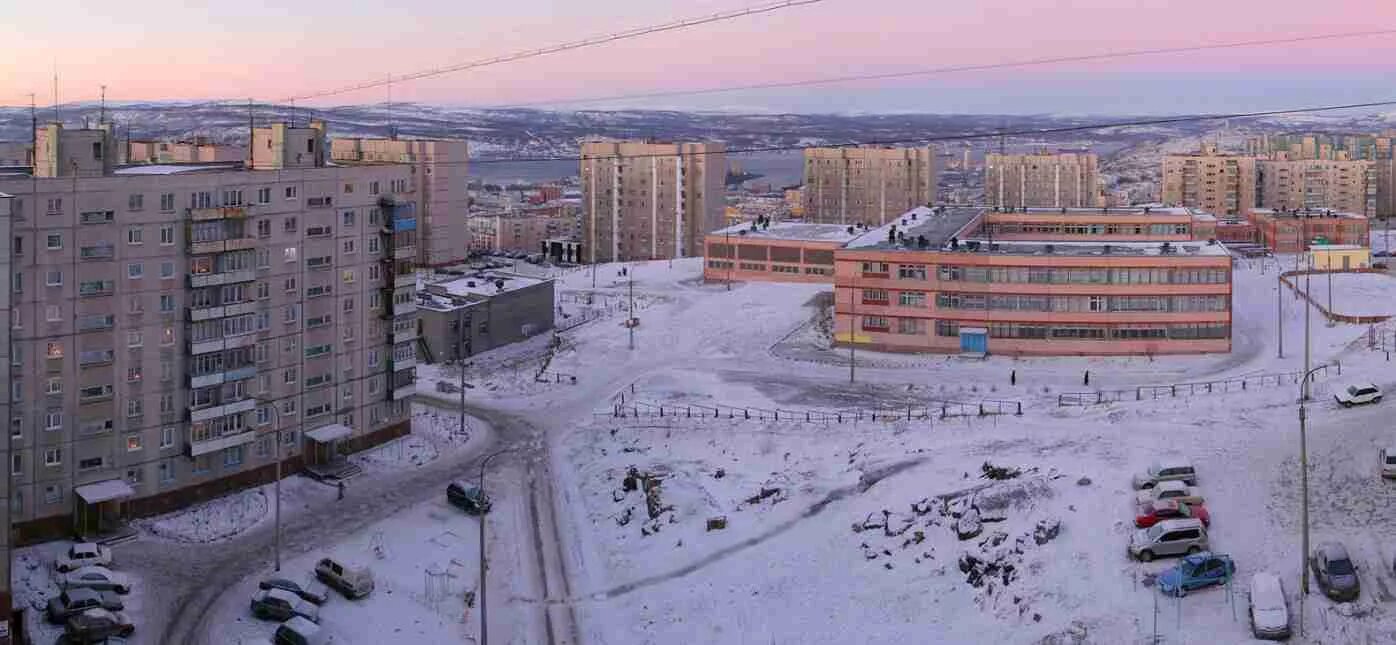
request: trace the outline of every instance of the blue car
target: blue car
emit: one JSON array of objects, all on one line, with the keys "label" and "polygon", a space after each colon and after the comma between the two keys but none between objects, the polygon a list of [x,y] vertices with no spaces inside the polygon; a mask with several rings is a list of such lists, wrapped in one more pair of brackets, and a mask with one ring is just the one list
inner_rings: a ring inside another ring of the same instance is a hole
[{"label": "blue car", "polygon": [[1189,591],[1208,586],[1224,584],[1235,574],[1235,566],[1230,557],[1225,555],[1202,552],[1184,557],[1176,566],[1161,573],[1157,580],[1160,590],[1166,595],[1182,597]]}]

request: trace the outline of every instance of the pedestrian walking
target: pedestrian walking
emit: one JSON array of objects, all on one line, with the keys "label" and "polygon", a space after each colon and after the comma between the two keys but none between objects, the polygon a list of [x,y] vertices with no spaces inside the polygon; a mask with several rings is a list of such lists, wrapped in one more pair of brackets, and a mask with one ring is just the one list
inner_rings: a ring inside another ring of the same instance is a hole
[{"label": "pedestrian walking", "polygon": [[1089,387],[1090,383],[1090,375],[1089,370],[1086,370],[1084,374],[1084,385]]},{"label": "pedestrian walking", "polygon": [[338,494],[338,500],[343,500],[345,491],[345,485],[343,481],[337,482]]},{"label": "pedestrian walking", "polygon": [[1016,386],[1016,370],[1012,370],[1010,377],[1010,386]]}]

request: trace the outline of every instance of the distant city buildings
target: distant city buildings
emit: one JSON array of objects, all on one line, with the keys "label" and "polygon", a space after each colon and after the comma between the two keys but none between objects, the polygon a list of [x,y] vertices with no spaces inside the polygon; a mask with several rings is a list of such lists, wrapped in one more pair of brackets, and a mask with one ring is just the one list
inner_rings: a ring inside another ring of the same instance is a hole
[{"label": "distant city buildings", "polygon": [[723,143],[667,143],[601,140],[584,142],[581,147],[580,178],[583,194],[583,209],[580,240],[586,262],[604,262],[667,259],[701,254],[704,234],[722,227],[727,163]]},{"label": "distant city buildings", "polygon": [[880,225],[897,217],[908,209],[935,202],[938,178],[934,148],[928,146],[914,148],[868,147],[811,148],[804,151],[803,217],[805,221],[819,223]]},{"label": "distant city buildings", "polygon": [[1002,207],[1062,208],[1084,208],[1102,205],[1100,180],[1097,155],[1086,152],[1068,152],[1048,153],[1036,154],[1010,154],[988,153],[986,157],[985,196],[990,205]]},{"label": "distant city buildings", "polygon": [[1343,159],[1372,161],[1392,158],[1392,143],[1396,136],[1396,131],[1388,130],[1378,134],[1343,135],[1327,134],[1263,134],[1248,138],[1246,142],[1246,153],[1254,156],[1269,157],[1277,153],[1285,155],[1287,159],[1310,160],[1330,160]]},{"label": "distant city buildings", "polygon": [[1263,159],[1256,162],[1258,177],[1258,207],[1279,210],[1311,209],[1340,211],[1368,216],[1376,216],[1378,197],[1377,169],[1371,161],[1336,159],[1273,160]]},{"label": "distant city buildings", "polygon": [[1192,154],[1168,154],[1163,161],[1161,199],[1164,204],[1196,208],[1221,216],[1247,214],[1256,206],[1256,160],[1253,156],[1220,154],[1215,144],[1205,144],[1200,152]]},{"label": "distant city buildings", "polygon": [[527,211],[506,214],[478,215],[470,218],[469,225],[473,247],[481,251],[523,251],[531,254],[543,252],[543,242],[551,239],[564,240],[576,239],[579,233],[574,218],[569,214],[531,214]]}]

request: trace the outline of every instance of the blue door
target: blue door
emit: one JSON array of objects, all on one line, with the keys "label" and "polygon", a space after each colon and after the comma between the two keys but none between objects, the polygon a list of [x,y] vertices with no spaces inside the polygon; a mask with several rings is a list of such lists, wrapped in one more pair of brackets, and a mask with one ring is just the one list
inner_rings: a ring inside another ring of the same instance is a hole
[{"label": "blue door", "polygon": [[972,353],[987,353],[987,332],[979,330],[971,330],[961,329],[959,333],[961,351]]}]

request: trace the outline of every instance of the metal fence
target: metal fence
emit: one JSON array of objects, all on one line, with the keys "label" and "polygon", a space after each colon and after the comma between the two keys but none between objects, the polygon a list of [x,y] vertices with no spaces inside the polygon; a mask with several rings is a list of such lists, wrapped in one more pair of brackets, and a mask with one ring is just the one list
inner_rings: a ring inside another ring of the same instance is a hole
[{"label": "metal fence", "polygon": [[823,423],[925,421],[958,417],[975,417],[1023,414],[1021,401],[987,400],[977,403],[952,402],[916,403],[897,408],[824,410],[799,410],[718,404],[701,404],[681,402],[656,403],[623,398],[613,403],[609,411],[597,411],[594,415],[620,418],[663,417],[709,419],[729,419]]},{"label": "metal fence", "polygon": [[[1208,381],[1155,385],[1145,385],[1124,389],[1060,393],[1058,397],[1058,407],[1072,407],[1098,405],[1121,402],[1152,400],[1211,394],[1220,394],[1299,384],[1304,374],[1303,370],[1290,372],[1263,374]],[[1328,376],[1331,369],[1341,376],[1341,363],[1336,361],[1320,366],[1315,372],[1315,376]]]}]

